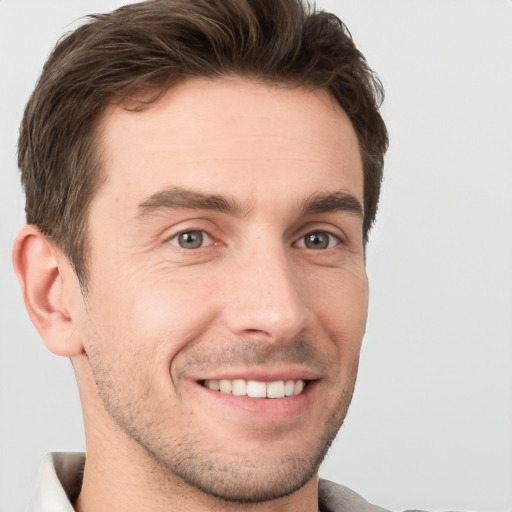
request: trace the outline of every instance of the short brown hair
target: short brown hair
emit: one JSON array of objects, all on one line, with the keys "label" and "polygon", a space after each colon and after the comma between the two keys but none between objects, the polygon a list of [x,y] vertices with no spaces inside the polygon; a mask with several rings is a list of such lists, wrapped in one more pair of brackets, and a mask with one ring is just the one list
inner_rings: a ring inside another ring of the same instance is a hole
[{"label": "short brown hair", "polygon": [[190,77],[214,78],[234,74],[294,87],[304,85],[328,89],[350,118],[359,140],[364,170],[364,209],[363,238],[365,243],[376,214],[382,176],[384,155],[388,142],[386,127],[378,111],[383,98],[383,90],[380,82],[355,46],[345,25],[333,14],[315,10],[300,0],[152,0],[123,7],[109,14],[94,15],[83,25],[60,41],[49,58],[26,108],[20,131],[18,160],[26,195],[26,221],[35,225],[67,255],[82,285],[86,289],[87,236],[87,213],[90,202],[101,182],[102,172],[96,139],[99,120],[109,104],[123,104],[143,92],[154,92],[151,102],[178,82]]}]

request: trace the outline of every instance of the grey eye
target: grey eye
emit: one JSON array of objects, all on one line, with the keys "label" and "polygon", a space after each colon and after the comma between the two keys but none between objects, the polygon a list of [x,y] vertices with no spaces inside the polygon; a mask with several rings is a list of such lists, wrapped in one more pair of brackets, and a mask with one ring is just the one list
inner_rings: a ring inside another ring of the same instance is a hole
[{"label": "grey eye", "polygon": [[191,250],[200,248],[206,245],[210,245],[211,239],[208,234],[203,231],[197,230],[196,231],[192,230],[192,231],[183,232],[176,235],[169,240],[170,243],[181,248]]},{"label": "grey eye", "polygon": [[298,241],[297,246],[313,250],[321,250],[328,249],[335,246],[339,243],[339,239],[337,237],[330,233],[322,231],[315,232],[309,233],[303,237]]}]

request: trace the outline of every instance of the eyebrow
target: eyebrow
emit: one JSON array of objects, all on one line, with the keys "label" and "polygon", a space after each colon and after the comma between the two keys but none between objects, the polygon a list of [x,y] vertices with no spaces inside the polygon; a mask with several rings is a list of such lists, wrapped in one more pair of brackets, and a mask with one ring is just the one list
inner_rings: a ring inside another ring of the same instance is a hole
[{"label": "eyebrow", "polygon": [[[178,208],[210,210],[242,217],[248,213],[248,209],[243,205],[232,198],[214,194],[208,194],[179,187],[171,187],[155,193],[144,199],[138,206],[138,211],[135,216],[135,220],[141,220],[162,209],[174,209]],[[307,199],[303,204],[301,210],[302,215],[323,213],[333,211],[344,211],[363,217],[364,211],[360,201],[356,197],[349,193],[339,191],[328,193],[318,193]]]},{"label": "eyebrow", "polygon": [[356,197],[349,193],[338,191],[340,192],[328,193],[319,193],[307,199],[302,208],[302,215],[310,214],[323,213],[333,211],[342,211],[356,214],[362,218],[364,217],[364,209],[361,203]]},{"label": "eyebrow", "polygon": [[174,209],[178,208],[211,210],[230,214],[236,216],[241,216],[245,215],[247,209],[235,200],[223,196],[212,194],[208,194],[179,187],[172,187],[153,194],[142,201],[138,206],[138,212],[134,219],[141,220],[162,209]]}]

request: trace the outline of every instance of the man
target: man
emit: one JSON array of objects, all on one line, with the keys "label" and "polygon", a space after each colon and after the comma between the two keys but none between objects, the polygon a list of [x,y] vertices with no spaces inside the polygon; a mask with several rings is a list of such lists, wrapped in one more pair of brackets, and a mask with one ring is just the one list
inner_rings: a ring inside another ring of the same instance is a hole
[{"label": "man", "polygon": [[17,237],[12,257],[28,311],[49,350],[72,360],[82,401],[87,445],[87,456],[53,454],[45,461],[31,511],[204,510],[380,510],[344,487],[317,480],[318,469],[347,412],[354,386],[367,311],[368,287],[365,269],[365,247],[377,207],[388,133],[378,111],[383,91],[344,27],[333,15],[312,12],[297,1],[190,0],[186,2],[158,0],[124,7],[109,15],[97,16],[61,41],[51,55],[25,111],[19,142],[19,162],[26,194],[27,225]]}]

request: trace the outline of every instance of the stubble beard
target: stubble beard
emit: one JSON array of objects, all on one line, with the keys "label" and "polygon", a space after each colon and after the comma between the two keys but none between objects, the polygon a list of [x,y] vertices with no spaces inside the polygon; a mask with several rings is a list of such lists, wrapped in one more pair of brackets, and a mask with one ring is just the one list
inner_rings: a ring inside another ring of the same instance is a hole
[{"label": "stubble beard", "polygon": [[[299,490],[318,474],[319,468],[343,423],[351,401],[355,383],[355,378],[350,387],[343,395],[339,401],[338,407],[328,419],[322,436],[311,453],[289,454],[262,466],[246,458],[232,454],[230,460],[221,454],[213,456],[187,440],[183,437],[178,444],[183,449],[175,450],[171,457],[149,451],[148,444],[144,438],[133,438],[150,453],[153,458],[160,466],[173,475],[177,476],[189,485],[207,495],[229,503],[258,503],[270,501],[288,496]],[[271,454],[262,444],[262,450],[269,461]]]},{"label": "stubble beard", "polygon": [[278,458],[272,458],[272,453],[265,453],[265,441],[262,441],[261,451],[264,455],[260,460],[249,460],[244,454],[228,453],[224,449],[215,451],[201,443],[201,437],[184,431],[170,439],[163,426],[157,427],[151,421],[144,406],[144,398],[126,401],[121,398],[123,396],[114,372],[104,366],[100,355],[89,354],[89,363],[100,396],[108,414],[122,431],[142,448],[155,464],[163,484],[170,488],[184,483],[207,496],[228,504],[253,503],[267,502],[288,496],[299,490],[317,475],[320,466],[345,419],[353,394],[357,373],[357,367],[346,381],[346,385],[326,422],[321,435],[313,447],[292,453]]}]

